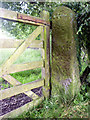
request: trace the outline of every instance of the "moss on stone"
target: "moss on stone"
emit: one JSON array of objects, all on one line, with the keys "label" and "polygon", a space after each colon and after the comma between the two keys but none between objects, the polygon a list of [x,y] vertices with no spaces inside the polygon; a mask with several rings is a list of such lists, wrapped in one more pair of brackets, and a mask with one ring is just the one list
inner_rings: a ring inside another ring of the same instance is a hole
[{"label": "moss on stone", "polygon": [[52,32],[53,36],[52,45],[53,48],[52,53],[52,84],[53,82],[52,88],[57,85],[57,86],[61,85],[60,81],[64,80],[69,78],[73,80],[72,81],[70,84],[70,87],[69,87],[73,97],[77,92],[79,90],[80,84],[79,74],[77,58],[76,53],[76,48],[75,37],[74,37],[76,33],[76,25],[75,16],[74,12],[70,9],[66,7],[62,6],[61,6],[57,8],[56,9],[53,14],[52,19]]}]

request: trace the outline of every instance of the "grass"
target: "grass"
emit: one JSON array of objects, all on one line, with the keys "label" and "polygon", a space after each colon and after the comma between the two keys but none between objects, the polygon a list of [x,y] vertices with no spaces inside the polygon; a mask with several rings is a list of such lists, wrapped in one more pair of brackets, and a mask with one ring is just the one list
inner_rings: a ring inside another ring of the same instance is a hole
[{"label": "grass", "polygon": [[39,68],[37,69],[25,71],[20,72],[12,74],[10,75],[12,76],[16,79],[23,84],[31,82],[41,78],[41,69]]},{"label": "grass", "polygon": [[[48,100],[49,99],[44,100],[39,106],[34,108],[33,110],[29,110],[27,113],[25,112],[17,118],[16,118],[17,120],[21,118],[38,118],[38,119],[43,118],[88,118],[89,108],[89,101],[90,97],[89,92],[90,89],[84,84],[81,88],[81,89],[77,96],[71,101],[67,102],[65,96],[66,98],[65,94],[64,94],[60,96],[54,96]],[[11,75],[23,84],[33,81],[37,79],[41,78],[41,70],[39,67],[38,69],[30,70],[22,72],[20,72],[12,74]],[[27,49],[17,60],[14,64],[25,63],[23,62],[37,61],[41,59],[40,55],[40,51],[38,50]],[[0,49],[0,64],[4,63],[5,60],[12,54],[15,49]],[[0,82],[4,81],[1,78],[0,77]],[[60,97],[62,97],[63,101],[62,102]],[[6,86],[3,87],[7,87],[7,84]]]},{"label": "grass", "polygon": [[[41,78],[41,68],[36,69],[30,70],[14,73],[10,75],[12,76],[16,79],[23,84],[31,82]],[[34,61],[38,61],[41,60],[41,52],[38,48],[37,50],[35,49],[26,49],[22,55],[21,53],[21,56],[13,63],[16,64],[25,63]],[[0,65],[2,65],[9,57],[15,50],[14,48],[9,48],[11,49],[0,49]],[[9,87],[8,86],[8,84],[6,84],[2,83],[3,88],[2,89]]]},{"label": "grass", "polygon": [[[89,100],[90,97],[89,96],[85,96],[85,99],[80,92],[79,94],[78,92],[78,94],[74,100],[69,102],[68,104],[64,98],[63,101],[63,102],[60,101],[60,97],[58,96],[54,96],[48,100],[43,101],[37,108],[36,106],[33,110],[29,110],[26,114],[25,112],[16,119],[20,118],[18,119],[23,118],[39,118],[37,119],[44,118],[54,118],[52,119],[57,118],[88,118],[88,114],[89,112],[88,108]],[[64,95],[61,97],[65,98],[65,95]]]},{"label": "grass", "polygon": [[[40,53],[41,55],[41,53],[39,49],[35,50],[37,49],[27,49],[22,53],[24,54],[21,54],[19,58],[14,62],[14,64],[25,63],[25,62],[38,61],[41,59]],[[11,54],[14,54],[12,53],[16,50],[13,48],[8,48],[10,49],[6,48],[8,49],[0,49],[0,65],[4,63],[9,57]]]}]

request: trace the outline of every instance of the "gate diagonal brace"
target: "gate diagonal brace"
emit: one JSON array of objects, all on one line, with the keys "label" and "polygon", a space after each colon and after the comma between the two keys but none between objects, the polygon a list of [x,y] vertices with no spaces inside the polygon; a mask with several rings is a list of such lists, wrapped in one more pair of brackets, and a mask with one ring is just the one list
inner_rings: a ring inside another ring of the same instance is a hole
[{"label": "gate diagonal brace", "polygon": [[[13,77],[10,75],[5,75],[3,76],[2,77],[2,78],[9,82],[11,85],[16,86],[23,84],[22,83],[18,81]],[[23,93],[25,94],[30,97],[30,98],[35,99],[39,98],[39,96],[35,94],[35,93],[30,90],[31,91],[27,91]]]},{"label": "gate diagonal brace", "polygon": [[1,67],[0,70],[0,78],[3,74],[4,76],[4,74],[8,69],[16,60],[24,51],[36,38],[41,32],[42,32],[43,28],[44,27],[40,26],[38,27],[34,30],[32,34],[30,34],[28,38],[18,47],[15,51],[8,59]]}]

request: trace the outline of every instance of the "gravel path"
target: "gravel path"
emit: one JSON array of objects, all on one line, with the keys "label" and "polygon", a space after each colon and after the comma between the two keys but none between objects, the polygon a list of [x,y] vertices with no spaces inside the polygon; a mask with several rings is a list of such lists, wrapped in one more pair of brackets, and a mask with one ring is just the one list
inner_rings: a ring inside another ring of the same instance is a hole
[{"label": "gravel path", "polygon": [[[0,100],[0,116],[1,116],[11,111],[24,105],[27,103],[32,101],[32,98],[29,97],[23,93],[22,93],[20,94],[19,94],[15,96],[13,96],[7,99]],[[42,87],[40,87],[38,88],[32,89],[31,91],[38,95],[40,98],[42,95]],[[3,87],[0,83],[0,89],[3,88]],[[5,84],[8,84],[6,83],[8,82],[4,81]],[[10,85],[9,83],[9,85],[8,88]]]}]

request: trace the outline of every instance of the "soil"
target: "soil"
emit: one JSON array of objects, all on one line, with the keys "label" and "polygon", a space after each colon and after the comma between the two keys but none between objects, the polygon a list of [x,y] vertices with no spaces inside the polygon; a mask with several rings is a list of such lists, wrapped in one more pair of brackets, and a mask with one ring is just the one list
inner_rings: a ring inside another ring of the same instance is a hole
[{"label": "soil", "polygon": [[[1,116],[9,112],[22,106],[29,102],[31,102],[33,99],[29,97],[23,93],[16,95],[6,99],[0,100],[0,116]],[[42,95],[42,87],[37,87],[39,88],[32,89],[31,91],[38,95],[40,98]],[[3,82],[6,84],[8,84],[8,89],[10,86],[10,84],[6,81]],[[0,82],[0,89],[4,87],[2,86]],[[5,89],[7,89],[6,87]]]}]

